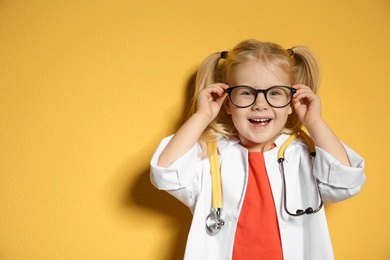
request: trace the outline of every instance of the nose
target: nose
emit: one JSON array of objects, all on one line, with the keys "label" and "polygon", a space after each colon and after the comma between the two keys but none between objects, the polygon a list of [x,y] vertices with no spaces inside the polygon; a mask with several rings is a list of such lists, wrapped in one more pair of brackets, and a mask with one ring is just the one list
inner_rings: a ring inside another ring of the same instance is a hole
[{"label": "nose", "polygon": [[255,103],[252,106],[252,110],[260,110],[258,111],[267,110],[269,107],[269,105],[263,93],[259,92],[261,93],[258,93]]}]

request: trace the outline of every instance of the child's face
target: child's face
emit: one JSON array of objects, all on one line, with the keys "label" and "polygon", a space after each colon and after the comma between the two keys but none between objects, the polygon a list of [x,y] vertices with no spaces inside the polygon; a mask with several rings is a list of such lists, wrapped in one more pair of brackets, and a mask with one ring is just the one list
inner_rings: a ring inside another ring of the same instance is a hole
[{"label": "child's face", "polygon": [[[292,113],[291,104],[283,108],[274,108],[269,105],[266,100],[263,93],[259,93],[256,101],[252,106],[245,108],[239,108],[233,105],[230,100],[225,103],[226,112],[232,116],[232,120],[238,132],[239,138],[243,146],[252,151],[262,152],[265,145],[281,131],[287,121],[288,115]],[[273,66],[266,66],[262,63],[247,62],[233,67],[228,78],[228,83],[229,87],[240,85],[245,85],[250,86],[256,89],[266,89],[275,86],[291,86],[291,82],[289,74],[277,67]]]}]

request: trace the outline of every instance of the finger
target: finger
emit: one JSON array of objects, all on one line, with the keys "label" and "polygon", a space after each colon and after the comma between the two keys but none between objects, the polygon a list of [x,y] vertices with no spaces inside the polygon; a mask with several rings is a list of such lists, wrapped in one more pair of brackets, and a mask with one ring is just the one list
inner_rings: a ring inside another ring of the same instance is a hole
[{"label": "finger", "polygon": [[307,99],[311,100],[315,99],[316,95],[314,94],[310,88],[300,88],[294,95],[293,99],[299,101],[297,100]]},{"label": "finger", "polygon": [[307,99],[310,100],[314,100],[316,96],[316,95],[310,92],[300,92],[295,94],[293,99],[298,101],[299,100]]},{"label": "finger", "polygon": [[209,85],[209,86],[205,88],[205,91],[210,94],[214,97],[214,100],[220,97],[226,98],[226,91],[225,91],[228,87],[228,85],[221,83],[217,83],[215,84]]},{"label": "finger", "polygon": [[306,108],[307,106],[305,102],[304,102],[300,99],[293,99],[292,103],[294,107],[295,110],[299,110],[303,108]]},{"label": "finger", "polygon": [[213,84],[208,87],[210,87],[218,89],[222,91],[223,92],[225,92],[226,89],[230,87],[226,84],[222,83],[215,83],[217,84]]},{"label": "finger", "polygon": [[298,90],[301,89],[311,89],[307,86],[302,84],[295,84],[291,86],[293,87],[291,88],[294,88]]}]

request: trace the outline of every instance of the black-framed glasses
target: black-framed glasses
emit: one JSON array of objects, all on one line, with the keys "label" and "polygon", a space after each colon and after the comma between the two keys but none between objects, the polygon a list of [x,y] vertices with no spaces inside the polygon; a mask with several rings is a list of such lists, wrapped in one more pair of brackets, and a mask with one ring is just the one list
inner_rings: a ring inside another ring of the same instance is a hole
[{"label": "black-framed glasses", "polygon": [[253,87],[242,85],[231,87],[225,90],[229,97],[233,105],[240,108],[245,108],[253,105],[256,101],[259,93],[263,93],[265,98],[269,105],[275,108],[282,108],[287,106],[291,103],[293,96],[296,92],[296,89],[288,86],[273,86],[267,89],[254,89]]}]

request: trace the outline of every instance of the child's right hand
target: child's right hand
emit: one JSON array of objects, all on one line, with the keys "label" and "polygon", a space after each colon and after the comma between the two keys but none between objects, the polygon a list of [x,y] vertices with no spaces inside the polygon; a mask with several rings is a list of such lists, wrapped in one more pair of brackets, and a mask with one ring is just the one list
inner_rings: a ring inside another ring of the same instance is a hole
[{"label": "child's right hand", "polygon": [[162,167],[166,167],[179,158],[192,148],[209,124],[218,114],[227,95],[225,91],[228,85],[221,83],[216,83],[207,87],[200,92],[198,96],[197,110],[179,129],[161,153],[157,165]]},{"label": "child's right hand", "polygon": [[223,83],[216,83],[207,87],[200,92],[198,98],[197,109],[197,113],[201,113],[209,118],[210,122],[217,116],[220,110],[227,95],[225,91],[229,86]]}]

